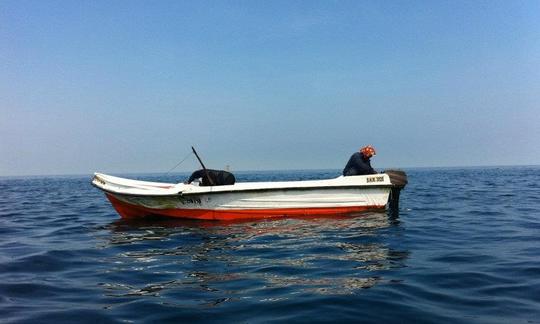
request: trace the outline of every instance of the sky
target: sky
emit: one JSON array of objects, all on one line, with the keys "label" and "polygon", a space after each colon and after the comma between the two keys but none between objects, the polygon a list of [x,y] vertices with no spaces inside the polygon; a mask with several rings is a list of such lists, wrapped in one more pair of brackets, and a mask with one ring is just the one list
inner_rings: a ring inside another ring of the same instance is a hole
[{"label": "sky", "polygon": [[[368,143],[378,150],[371,164],[376,168],[517,165],[540,165],[540,1],[126,1],[47,1],[1,0],[0,5],[0,176],[28,175],[153,172],[167,172],[196,146],[207,167],[239,170],[342,169],[351,154]],[[199,166],[191,156],[174,171],[191,171]]]}]

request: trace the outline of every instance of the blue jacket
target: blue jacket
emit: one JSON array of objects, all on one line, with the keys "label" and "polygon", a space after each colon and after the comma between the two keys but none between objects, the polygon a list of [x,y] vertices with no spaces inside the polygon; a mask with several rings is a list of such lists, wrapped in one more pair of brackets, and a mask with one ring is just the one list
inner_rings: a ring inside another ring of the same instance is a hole
[{"label": "blue jacket", "polygon": [[355,152],[350,158],[345,167],[343,171],[343,175],[346,176],[360,175],[375,174],[377,173],[371,166],[369,158],[365,158],[363,154],[359,152]]}]

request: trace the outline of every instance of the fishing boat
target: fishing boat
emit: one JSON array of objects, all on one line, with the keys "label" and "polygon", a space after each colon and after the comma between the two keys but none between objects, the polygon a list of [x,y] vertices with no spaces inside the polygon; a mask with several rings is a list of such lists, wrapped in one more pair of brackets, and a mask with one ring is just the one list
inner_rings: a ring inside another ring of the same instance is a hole
[{"label": "fishing boat", "polygon": [[166,183],[142,181],[117,177],[95,172],[92,182],[94,186],[102,190],[115,209],[122,218],[135,218],[153,215],[202,220],[238,220],[298,216],[342,215],[370,210],[398,209],[399,192],[407,183],[407,175],[402,171],[390,170],[379,174],[339,177],[333,179],[271,182],[238,182],[231,185],[217,185],[203,186],[196,183]]}]

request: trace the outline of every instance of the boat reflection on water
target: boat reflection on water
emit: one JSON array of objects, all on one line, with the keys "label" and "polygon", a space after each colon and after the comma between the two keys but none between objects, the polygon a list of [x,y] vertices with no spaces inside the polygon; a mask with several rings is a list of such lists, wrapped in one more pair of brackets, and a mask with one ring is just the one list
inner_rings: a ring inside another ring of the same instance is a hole
[{"label": "boat reflection on water", "polygon": [[[282,219],[235,222],[212,222],[171,219],[158,219],[120,220],[108,225],[109,235],[103,239],[102,247],[117,251],[108,261],[111,265],[107,271],[115,281],[103,284],[107,296],[121,297],[132,296],[179,296],[186,292],[199,291],[191,300],[175,298],[166,302],[180,305],[216,305],[223,302],[245,298],[273,301],[290,298],[291,294],[304,293],[329,294],[352,294],[381,282],[389,282],[384,277],[388,270],[403,267],[409,252],[393,250],[385,238],[390,233],[398,233],[399,221],[383,212],[370,212],[361,214],[326,218],[286,218]],[[132,282],[126,277],[123,283],[118,273],[134,273],[150,278],[145,282]]]}]

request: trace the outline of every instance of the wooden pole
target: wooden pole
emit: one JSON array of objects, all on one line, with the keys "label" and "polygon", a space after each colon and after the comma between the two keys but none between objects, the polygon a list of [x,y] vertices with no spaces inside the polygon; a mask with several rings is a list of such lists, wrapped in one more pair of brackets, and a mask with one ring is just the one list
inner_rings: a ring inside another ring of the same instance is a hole
[{"label": "wooden pole", "polygon": [[214,185],[214,183],[210,176],[208,171],[193,146],[192,145],[192,150],[195,155],[200,163],[206,175],[208,180],[213,187]]}]

